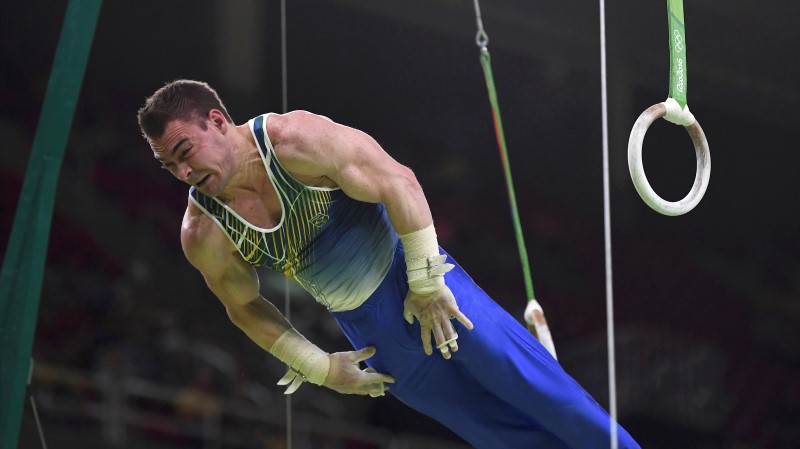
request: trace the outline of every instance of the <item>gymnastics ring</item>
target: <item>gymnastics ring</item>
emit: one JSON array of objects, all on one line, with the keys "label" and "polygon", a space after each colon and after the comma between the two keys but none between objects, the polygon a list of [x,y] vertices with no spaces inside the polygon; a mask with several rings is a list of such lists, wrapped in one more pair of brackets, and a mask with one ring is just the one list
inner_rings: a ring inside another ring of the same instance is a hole
[{"label": "gymnastics ring", "polygon": [[645,134],[649,127],[656,119],[665,117],[667,110],[665,103],[658,103],[645,110],[636,121],[631,132],[628,147],[628,164],[631,177],[637,191],[646,204],[659,213],[669,216],[676,216],[684,214],[692,210],[702,198],[708,186],[710,175],[710,153],[707,139],[699,123],[695,120],[690,124],[684,126],[691,138],[695,149],[697,165],[697,169],[693,187],[687,196],[676,202],[668,202],[655,193],[648,182],[644,171],[642,157],[642,147]]}]

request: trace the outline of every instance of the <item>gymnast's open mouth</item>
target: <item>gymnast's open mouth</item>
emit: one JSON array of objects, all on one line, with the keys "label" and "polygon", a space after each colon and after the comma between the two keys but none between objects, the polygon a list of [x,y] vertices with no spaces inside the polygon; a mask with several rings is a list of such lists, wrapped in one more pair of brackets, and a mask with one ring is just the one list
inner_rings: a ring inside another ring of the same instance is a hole
[{"label": "gymnast's open mouth", "polygon": [[209,180],[211,175],[209,174],[202,178],[199,182],[194,185],[197,187],[201,187],[205,185],[208,181]]}]

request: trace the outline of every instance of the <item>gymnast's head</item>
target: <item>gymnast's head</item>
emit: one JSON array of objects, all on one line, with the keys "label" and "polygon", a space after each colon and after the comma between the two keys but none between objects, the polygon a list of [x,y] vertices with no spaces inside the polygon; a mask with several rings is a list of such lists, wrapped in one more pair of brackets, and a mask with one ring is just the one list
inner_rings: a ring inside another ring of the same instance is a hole
[{"label": "gymnast's head", "polygon": [[195,121],[202,127],[206,127],[205,119],[210,111],[214,109],[220,111],[229,123],[234,123],[217,92],[205,82],[185,79],[181,79],[171,82],[160,88],[152,95],[146,99],[145,105],[138,110],[138,123],[145,138],[149,141],[162,137],[169,123],[174,120]]},{"label": "gymnast's head", "polygon": [[231,175],[233,142],[229,131],[236,127],[216,91],[204,82],[182,79],[166,84],[149,97],[138,112],[138,122],[143,135],[150,145],[157,160],[178,179],[196,187],[205,193],[215,195],[223,189]]}]

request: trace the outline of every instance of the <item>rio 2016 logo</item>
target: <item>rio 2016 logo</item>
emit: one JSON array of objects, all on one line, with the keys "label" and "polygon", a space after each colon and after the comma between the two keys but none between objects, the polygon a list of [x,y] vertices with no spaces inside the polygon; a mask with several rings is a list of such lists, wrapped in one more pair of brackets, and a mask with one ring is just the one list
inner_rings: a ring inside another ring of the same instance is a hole
[{"label": "rio 2016 logo", "polygon": [[682,58],[677,58],[677,65],[676,72],[677,78],[676,87],[679,92],[684,92],[684,66]]},{"label": "rio 2016 logo", "polygon": [[[676,73],[676,89],[683,94],[685,86],[685,70],[683,58],[677,57],[676,60],[677,66],[675,67]],[[673,45],[676,53],[681,53],[685,48],[683,37],[679,30],[675,29],[673,32]]]},{"label": "rio 2016 logo", "polygon": [[684,48],[683,38],[679,30],[674,30],[674,48],[676,52],[682,52]]}]

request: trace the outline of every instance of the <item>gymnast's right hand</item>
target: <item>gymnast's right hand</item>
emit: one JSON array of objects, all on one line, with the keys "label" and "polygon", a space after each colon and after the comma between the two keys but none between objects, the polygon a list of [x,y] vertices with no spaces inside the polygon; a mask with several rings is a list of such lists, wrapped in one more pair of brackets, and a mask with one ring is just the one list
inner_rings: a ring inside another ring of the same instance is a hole
[{"label": "gymnast's right hand", "polygon": [[404,302],[404,318],[409,324],[413,324],[414,317],[420,322],[421,336],[424,351],[428,355],[432,355],[431,332],[438,348],[444,359],[451,359],[451,350],[454,352],[458,350],[457,340],[458,336],[451,322],[451,318],[455,318],[469,330],[473,329],[473,323],[460,311],[452,291],[443,283],[438,291],[428,294],[419,294],[410,290]]},{"label": "gymnast's right hand", "polygon": [[376,347],[366,347],[357,351],[339,352],[330,354],[330,368],[323,386],[330,388],[340,393],[347,394],[369,395],[373,397],[383,396],[389,388],[384,384],[396,382],[394,378],[388,375],[377,373],[373,368],[360,369],[359,363],[373,356],[376,352]]}]

